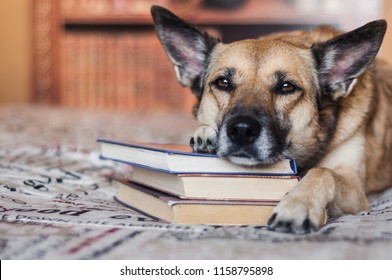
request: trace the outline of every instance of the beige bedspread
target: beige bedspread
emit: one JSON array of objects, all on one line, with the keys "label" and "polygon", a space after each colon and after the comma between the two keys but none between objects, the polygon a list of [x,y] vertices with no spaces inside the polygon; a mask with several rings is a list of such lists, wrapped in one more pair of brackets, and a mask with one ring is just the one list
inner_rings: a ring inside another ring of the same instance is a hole
[{"label": "beige bedspread", "polygon": [[371,211],[331,220],[316,233],[300,236],[271,232],[262,226],[205,226],[201,225],[185,226],[160,223],[135,212],[115,202],[116,186],[109,178],[113,174],[126,176],[131,171],[129,167],[99,160],[99,146],[96,142],[96,138],[111,138],[144,141],[186,143],[196,124],[191,115],[165,114],[144,115],[130,112],[99,112],[37,106],[0,106],[0,259],[7,259],[392,259],[392,189],[371,197]]}]

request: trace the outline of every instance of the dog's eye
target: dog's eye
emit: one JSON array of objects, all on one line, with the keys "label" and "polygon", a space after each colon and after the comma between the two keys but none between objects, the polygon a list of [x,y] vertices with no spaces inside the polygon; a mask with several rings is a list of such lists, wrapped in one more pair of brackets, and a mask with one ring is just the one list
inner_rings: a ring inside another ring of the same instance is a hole
[{"label": "dog's eye", "polygon": [[278,86],[278,93],[285,94],[289,94],[294,92],[298,89],[297,88],[292,82],[283,82],[279,88]]},{"label": "dog's eye", "polygon": [[230,80],[224,77],[219,77],[214,81],[214,85],[220,90],[226,91],[230,91],[232,88],[232,86]]}]

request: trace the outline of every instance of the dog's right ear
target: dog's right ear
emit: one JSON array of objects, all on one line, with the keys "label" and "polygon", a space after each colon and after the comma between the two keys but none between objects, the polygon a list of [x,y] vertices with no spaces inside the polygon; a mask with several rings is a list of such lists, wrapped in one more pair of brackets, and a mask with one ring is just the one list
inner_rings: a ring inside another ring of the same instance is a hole
[{"label": "dog's right ear", "polygon": [[181,85],[189,87],[198,95],[200,94],[198,87],[195,83],[199,82],[201,76],[207,66],[208,55],[219,41],[206,33],[199,30],[184,21],[165,8],[155,5],[150,8],[154,23],[159,39],[174,67],[177,78]]}]

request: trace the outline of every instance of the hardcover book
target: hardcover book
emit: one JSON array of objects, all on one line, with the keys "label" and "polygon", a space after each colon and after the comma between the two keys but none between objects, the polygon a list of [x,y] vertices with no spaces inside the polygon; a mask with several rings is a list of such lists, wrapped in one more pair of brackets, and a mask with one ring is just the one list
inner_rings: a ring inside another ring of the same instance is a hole
[{"label": "hardcover book", "polygon": [[243,166],[232,163],[215,155],[207,154],[194,153],[188,145],[171,145],[128,143],[102,139],[97,139],[101,146],[101,158],[115,161],[163,172],[168,172],[174,174],[227,174],[238,175],[240,174],[272,176],[291,176],[297,173],[296,163],[294,159],[286,159],[271,165]]},{"label": "hardcover book", "polygon": [[180,224],[202,224],[225,225],[250,225],[254,224],[261,225],[266,225],[274,207],[277,202],[267,201],[251,201],[219,200],[197,200],[183,199],[131,182],[118,180],[118,192],[116,198],[119,202],[129,207],[150,217],[166,222]]},{"label": "hardcover book", "polygon": [[168,172],[162,172],[150,169],[133,166],[132,181],[136,182],[155,189],[186,199],[194,199],[251,200],[278,201],[298,183],[299,178],[295,176],[274,176],[252,175],[211,174],[172,174]]}]

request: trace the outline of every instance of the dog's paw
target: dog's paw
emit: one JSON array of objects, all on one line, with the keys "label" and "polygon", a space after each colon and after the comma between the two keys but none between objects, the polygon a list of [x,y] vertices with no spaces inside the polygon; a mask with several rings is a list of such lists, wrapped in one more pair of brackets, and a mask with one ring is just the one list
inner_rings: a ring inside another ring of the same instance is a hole
[{"label": "dog's paw", "polygon": [[293,198],[289,196],[284,197],[280,202],[275,208],[268,222],[268,227],[270,230],[287,233],[302,234],[309,233],[313,231],[317,231],[325,218],[325,209],[318,209],[313,205],[307,203],[298,199]]},{"label": "dog's paw", "polygon": [[201,153],[209,153],[211,154],[216,153],[217,137],[217,131],[212,128],[208,126],[200,126],[195,132],[193,137],[191,137],[190,144],[194,152]]}]

